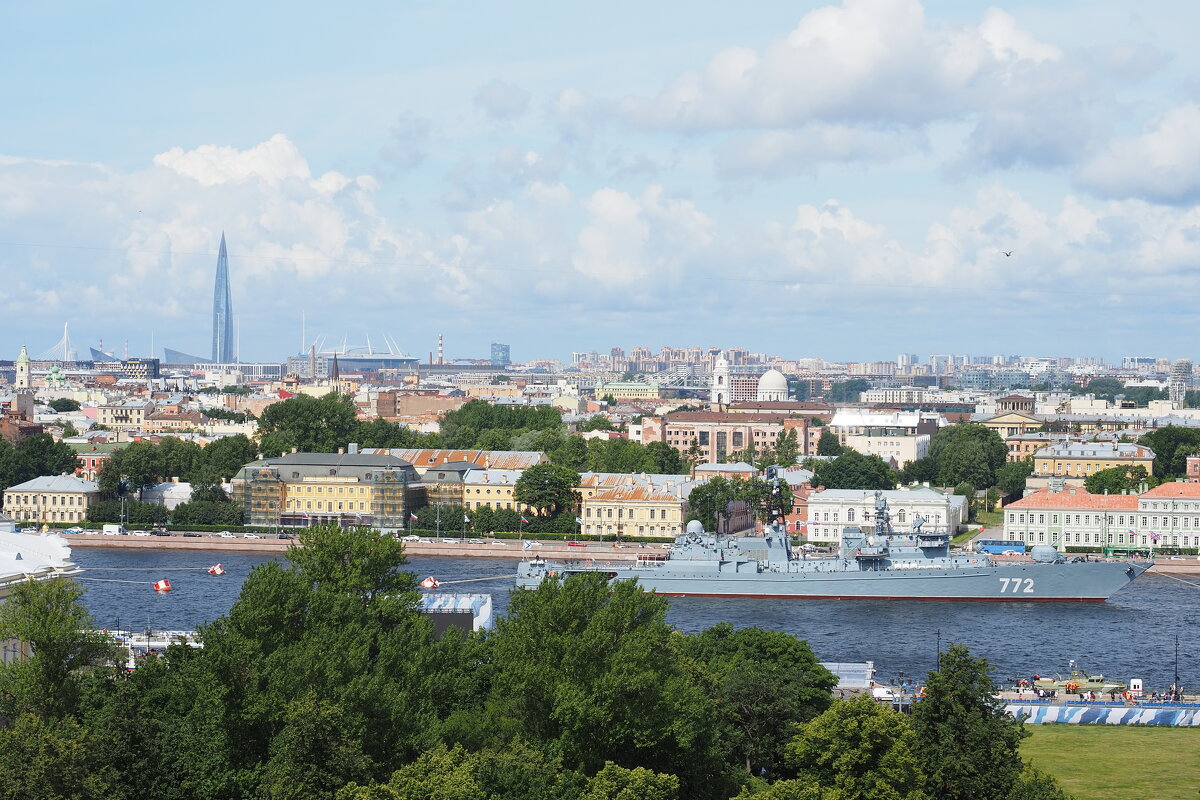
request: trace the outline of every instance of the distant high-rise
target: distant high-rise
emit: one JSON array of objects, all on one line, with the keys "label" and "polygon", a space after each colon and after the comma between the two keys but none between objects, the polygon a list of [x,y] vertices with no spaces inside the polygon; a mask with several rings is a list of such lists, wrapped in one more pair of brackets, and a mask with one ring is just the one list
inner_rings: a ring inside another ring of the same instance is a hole
[{"label": "distant high-rise", "polygon": [[1170,400],[1179,408],[1183,407],[1186,399],[1186,395],[1191,386],[1192,374],[1192,362],[1186,358],[1175,361],[1170,372],[1168,387]]},{"label": "distant high-rise", "polygon": [[214,294],[213,311],[212,360],[217,363],[231,363],[235,360],[234,347],[232,306],[228,270],[228,263],[225,238],[222,232],[217,265]]},{"label": "distant high-rise", "polygon": [[493,342],[491,345],[491,355],[490,362],[492,366],[506,367],[511,363],[510,356],[510,346],[507,344]]}]

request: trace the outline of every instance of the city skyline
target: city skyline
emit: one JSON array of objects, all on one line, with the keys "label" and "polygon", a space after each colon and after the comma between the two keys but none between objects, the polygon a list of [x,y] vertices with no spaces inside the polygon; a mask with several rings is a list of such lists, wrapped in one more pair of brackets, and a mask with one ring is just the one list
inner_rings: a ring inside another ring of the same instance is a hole
[{"label": "city skyline", "polygon": [[[0,87],[0,266],[10,278],[0,297],[0,338],[50,347],[65,320],[80,342],[151,340],[203,354],[214,243],[227,230],[237,274],[242,358],[259,361],[293,351],[303,308],[312,330],[338,337],[382,329],[418,358],[443,331],[450,356],[487,357],[490,341],[510,342],[515,358],[558,357],[608,341],[682,342],[705,336],[759,350],[859,361],[884,358],[883,341],[917,352],[1039,352],[1049,343],[1075,339],[1111,362],[1132,351],[1195,358],[1188,340],[1160,338],[1198,323],[1190,304],[1167,301],[1200,290],[1197,76],[1200,60],[1186,35],[1194,10],[1164,3],[963,4],[906,0],[846,0],[840,3],[764,4],[734,12],[718,4],[667,5],[657,15],[621,2],[591,11],[588,22],[537,6],[417,9],[365,4],[334,20],[301,3],[283,20],[263,9],[238,9],[233,27],[221,15],[180,7],[117,22],[80,3],[61,13],[34,6],[12,10],[8,54],[20,80]],[[227,43],[220,60],[201,41]],[[211,115],[214,102],[240,113]]]}]

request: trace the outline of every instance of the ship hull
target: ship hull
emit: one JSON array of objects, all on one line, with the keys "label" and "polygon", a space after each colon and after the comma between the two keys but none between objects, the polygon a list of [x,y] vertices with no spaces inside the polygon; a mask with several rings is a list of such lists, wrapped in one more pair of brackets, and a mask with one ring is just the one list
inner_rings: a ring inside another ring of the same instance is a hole
[{"label": "ship hull", "polygon": [[[964,569],[908,569],[865,571],[756,572],[723,572],[719,562],[693,563],[667,562],[671,567],[636,568],[581,564],[548,565],[548,570],[564,576],[579,572],[603,572],[613,580],[636,579],[645,590],[668,596],[737,597],[763,599],[841,599],[1018,602],[1103,602],[1139,575],[1150,565],[1131,562],[1098,562],[1004,565]],[[522,570],[516,585],[534,589],[543,578],[534,570]]]}]

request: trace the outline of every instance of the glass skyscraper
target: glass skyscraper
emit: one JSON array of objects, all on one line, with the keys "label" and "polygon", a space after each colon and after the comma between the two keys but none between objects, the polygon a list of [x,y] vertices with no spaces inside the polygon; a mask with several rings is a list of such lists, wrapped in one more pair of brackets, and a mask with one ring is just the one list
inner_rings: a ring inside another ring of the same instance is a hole
[{"label": "glass skyscraper", "polygon": [[232,306],[228,270],[228,263],[225,238],[222,232],[217,265],[213,306],[212,360],[217,363],[232,363],[234,359],[234,348]]}]

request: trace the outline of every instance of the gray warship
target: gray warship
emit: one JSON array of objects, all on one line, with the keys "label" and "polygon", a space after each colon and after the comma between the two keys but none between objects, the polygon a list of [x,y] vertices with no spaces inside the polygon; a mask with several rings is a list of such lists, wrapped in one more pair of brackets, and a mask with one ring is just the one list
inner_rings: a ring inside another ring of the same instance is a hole
[{"label": "gray warship", "polygon": [[836,556],[814,557],[804,550],[794,553],[788,534],[777,524],[767,525],[761,535],[742,536],[707,533],[698,521],[690,521],[668,552],[639,555],[635,563],[597,560],[552,561],[540,558],[519,562],[516,586],[535,589],[545,578],[560,578],[579,573],[603,573],[611,580],[636,579],[645,590],[668,596],[775,598],[1046,602],[1103,602],[1144,572],[1153,562],[1090,560],[1064,557],[1048,545],[1034,546],[1031,561],[996,564],[985,554],[966,554],[952,551],[948,531],[924,530],[924,521],[918,517],[910,534],[893,532],[885,498],[877,492],[873,530],[845,527]]}]

